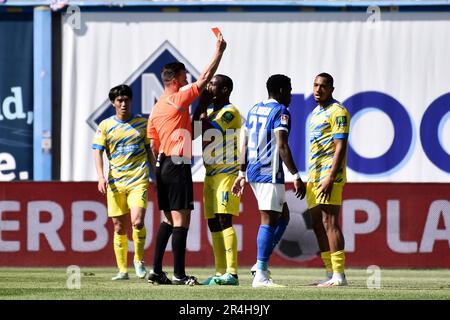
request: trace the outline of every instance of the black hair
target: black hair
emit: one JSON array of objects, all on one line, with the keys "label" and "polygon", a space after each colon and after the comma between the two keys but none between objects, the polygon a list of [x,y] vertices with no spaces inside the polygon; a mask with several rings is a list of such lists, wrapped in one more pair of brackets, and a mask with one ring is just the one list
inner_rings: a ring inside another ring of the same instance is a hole
[{"label": "black hair", "polygon": [[221,79],[221,83],[222,87],[227,87],[229,90],[230,93],[233,89],[233,82],[231,78],[225,75],[221,74],[218,74],[214,76],[217,77]]},{"label": "black hair", "polygon": [[129,86],[125,84],[121,84],[110,89],[109,94],[109,99],[112,103],[118,96],[127,96],[131,101],[132,99],[132,90]]},{"label": "black hair", "polygon": [[315,77],[319,77],[326,78],[327,80],[327,84],[331,87],[333,87],[334,83],[334,79],[333,78],[330,74],[324,72],[319,74]]},{"label": "black hair", "polygon": [[276,74],[269,77],[266,83],[266,86],[269,94],[278,94],[280,91],[280,89],[284,89],[291,88],[291,79],[285,75],[280,74]]},{"label": "black hair", "polygon": [[161,77],[164,83],[171,81],[174,77],[175,77],[182,71],[186,71],[185,65],[183,63],[179,62],[171,62],[173,63],[169,63],[164,66],[161,72]]}]

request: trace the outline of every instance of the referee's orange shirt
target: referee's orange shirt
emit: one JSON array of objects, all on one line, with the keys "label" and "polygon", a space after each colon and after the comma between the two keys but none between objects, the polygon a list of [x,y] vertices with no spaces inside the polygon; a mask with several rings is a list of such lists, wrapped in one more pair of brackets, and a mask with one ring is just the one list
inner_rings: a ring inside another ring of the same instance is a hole
[{"label": "referee's orange shirt", "polygon": [[189,111],[189,107],[194,100],[199,96],[199,90],[196,84],[192,83],[181,88],[178,92],[168,95],[162,95],[158,101],[154,106],[148,120],[147,133],[148,138],[153,139],[159,146],[159,153],[163,152],[168,156],[179,156],[191,158],[192,153],[192,131]]}]

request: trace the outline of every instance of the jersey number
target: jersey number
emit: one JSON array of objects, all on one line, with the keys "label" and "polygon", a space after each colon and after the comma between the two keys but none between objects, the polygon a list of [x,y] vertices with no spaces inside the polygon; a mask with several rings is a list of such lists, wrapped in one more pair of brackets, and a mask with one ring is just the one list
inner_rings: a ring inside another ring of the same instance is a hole
[{"label": "jersey number", "polygon": [[267,144],[266,132],[265,128],[267,121],[267,117],[259,117],[255,115],[251,115],[249,119],[250,129],[249,128],[248,149],[248,160],[251,162],[257,161],[261,161],[263,159],[258,159],[259,154],[258,153],[258,146],[262,146],[261,143],[265,137],[266,139],[265,144]]}]

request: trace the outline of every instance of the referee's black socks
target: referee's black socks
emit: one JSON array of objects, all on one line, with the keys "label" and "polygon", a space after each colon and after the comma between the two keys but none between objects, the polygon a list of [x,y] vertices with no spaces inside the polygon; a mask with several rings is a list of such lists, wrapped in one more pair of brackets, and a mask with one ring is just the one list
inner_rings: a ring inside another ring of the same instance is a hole
[{"label": "referee's black socks", "polygon": [[161,274],[162,270],[162,264],[164,255],[168,241],[171,235],[173,230],[173,226],[163,221],[160,225],[157,234],[155,247],[154,258],[154,265],[153,272],[157,274]]},{"label": "referee's black socks", "polygon": [[174,227],[172,234],[172,250],[174,258],[174,274],[177,279],[182,279],[186,276],[185,271],[185,260],[186,246],[188,229],[183,227]]}]

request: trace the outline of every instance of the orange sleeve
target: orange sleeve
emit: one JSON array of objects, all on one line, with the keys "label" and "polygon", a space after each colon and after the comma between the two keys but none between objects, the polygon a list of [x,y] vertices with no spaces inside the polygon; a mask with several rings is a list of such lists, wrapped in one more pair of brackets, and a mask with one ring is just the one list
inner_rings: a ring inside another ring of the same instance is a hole
[{"label": "orange sleeve", "polygon": [[147,131],[147,137],[150,139],[158,140],[158,138],[159,138],[155,128],[153,125],[153,122],[150,116],[148,120]]},{"label": "orange sleeve", "polygon": [[158,133],[153,125],[153,122],[151,116],[150,116],[148,120],[147,131],[147,138],[154,141],[151,143],[149,142],[152,149],[156,149],[152,151],[155,152],[159,152],[159,149],[161,144]]},{"label": "orange sleeve", "polygon": [[183,87],[175,94],[173,102],[177,105],[181,107],[186,108],[199,96],[199,90],[196,84],[192,83],[187,85]]}]

